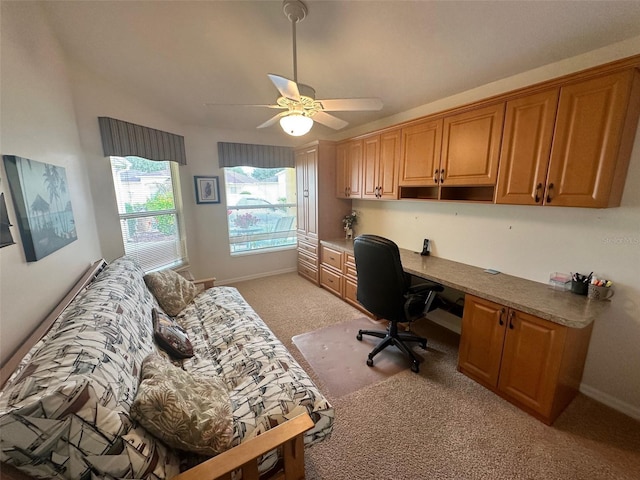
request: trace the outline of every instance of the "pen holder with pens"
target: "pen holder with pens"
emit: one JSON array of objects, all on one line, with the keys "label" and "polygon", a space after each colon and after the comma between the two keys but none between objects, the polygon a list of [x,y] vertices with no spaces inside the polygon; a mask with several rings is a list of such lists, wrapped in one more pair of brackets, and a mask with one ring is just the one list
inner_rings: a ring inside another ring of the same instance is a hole
[{"label": "pen holder with pens", "polygon": [[593,272],[588,275],[584,275],[579,273],[575,273],[572,275],[571,288],[572,293],[580,295],[587,296],[588,292],[588,287],[590,283],[592,278]]},{"label": "pen holder with pens", "polygon": [[571,285],[571,292],[575,294],[586,296],[588,292],[589,283],[583,282],[585,281],[580,281],[572,280]]}]

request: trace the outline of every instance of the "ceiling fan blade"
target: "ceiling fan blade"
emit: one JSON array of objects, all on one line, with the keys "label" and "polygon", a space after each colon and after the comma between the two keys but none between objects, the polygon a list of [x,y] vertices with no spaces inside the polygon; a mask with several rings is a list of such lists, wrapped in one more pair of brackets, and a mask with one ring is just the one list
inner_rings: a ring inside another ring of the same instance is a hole
[{"label": "ceiling fan blade", "polygon": [[276,87],[282,96],[291,100],[300,101],[300,95],[298,87],[296,82],[280,76],[272,74],[268,74],[268,76]]},{"label": "ceiling fan blade", "polygon": [[324,111],[376,111],[382,109],[383,105],[382,100],[378,98],[352,98],[350,99],[336,99],[318,100]]},{"label": "ceiling fan blade", "polygon": [[257,127],[259,129],[268,127],[278,122],[280,118],[288,113],[289,112],[284,112],[277,114],[268,120]]},{"label": "ceiling fan blade", "polygon": [[321,111],[317,111],[311,118],[315,121],[336,130],[342,129],[348,125],[348,122],[347,122],[332,115]]},{"label": "ceiling fan blade", "polygon": [[225,107],[229,106],[236,107],[259,107],[275,109],[283,109],[288,108],[275,104],[234,104],[214,103],[204,103],[205,106],[210,107],[216,107],[221,106]]}]

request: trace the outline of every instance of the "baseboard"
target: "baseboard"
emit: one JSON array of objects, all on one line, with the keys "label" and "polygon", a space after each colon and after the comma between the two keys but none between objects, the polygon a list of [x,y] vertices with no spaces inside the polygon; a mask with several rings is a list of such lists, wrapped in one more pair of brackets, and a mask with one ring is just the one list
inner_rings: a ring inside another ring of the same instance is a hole
[{"label": "baseboard", "polygon": [[587,396],[636,420],[640,420],[640,407],[638,407],[622,401],[614,397],[592,387],[581,383],[579,390],[582,393]]},{"label": "baseboard", "polygon": [[294,267],[285,269],[273,271],[247,276],[221,280],[216,280],[216,286],[228,285],[234,283],[250,280],[261,278],[293,272],[297,272],[297,267]]}]

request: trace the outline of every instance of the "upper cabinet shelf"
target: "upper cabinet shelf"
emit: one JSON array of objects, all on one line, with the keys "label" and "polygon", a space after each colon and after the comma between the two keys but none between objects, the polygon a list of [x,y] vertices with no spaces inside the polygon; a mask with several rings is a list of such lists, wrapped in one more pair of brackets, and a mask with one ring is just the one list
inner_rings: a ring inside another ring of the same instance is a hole
[{"label": "upper cabinet shelf", "polygon": [[[338,156],[338,172],[345,172],[337,186],[338,196],[354,198],[413,199],[511,204],[602,208],[619,206],[640,114],[640,56],[630,58],[539,84],[458,108],[343,142],[337,147],[346,153]],[[385,137],[389,148],[383,148]]]}]

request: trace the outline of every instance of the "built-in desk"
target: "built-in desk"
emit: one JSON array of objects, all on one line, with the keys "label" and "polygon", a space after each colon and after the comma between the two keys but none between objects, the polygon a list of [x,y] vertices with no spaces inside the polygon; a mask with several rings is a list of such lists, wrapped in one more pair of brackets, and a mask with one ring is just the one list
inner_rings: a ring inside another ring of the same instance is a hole
[{"label": "built-in desk", "polygon": [[[587,326],[606,312],[611,303],[590,301],[584,296],[579,296],[567,291],[552,290],[547,284],[533,281],[501,273],[494,275],[487,273],[481,268],[432,256],[422,256],[417,253],[404,249],[399,249],[404,270],[411,274],[475,296],[489,300],[571,328],[582,328]],[[332,239],[320,241],[322,245],[326,245],[337,250],[353,254],[353,240]]]},{"label": "built-in desk", "polygon": [[[413,275],[460,291],[465,294],[465,301],[458,361],[458,370],[547,424],[551,424],[575,396],[579,388],[594,320],[603,315],[610,307],[610,302],[594,301],[567,291],[554,290],[545,284],[501,273],[493,275],[478,267],[431,256],[423,256],[405,249],[399,249],[404,271]],[[326,281],[320,284],[356,306],[355,293],[357,282],[352,240],[321,240],[321,269],[326,270]]]}]

